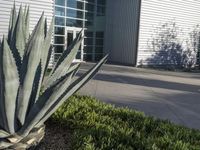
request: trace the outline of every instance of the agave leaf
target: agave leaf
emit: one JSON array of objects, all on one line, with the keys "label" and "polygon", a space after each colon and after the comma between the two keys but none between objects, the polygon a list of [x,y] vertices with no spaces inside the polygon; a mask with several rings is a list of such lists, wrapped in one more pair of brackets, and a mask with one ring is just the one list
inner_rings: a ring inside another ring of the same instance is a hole
[{"label": "agave leaf", "polygon": [[[67,58],[65,57],[68,57],[69,54],[70,56],[70,53],[75,53],[76,56],[77,52],[76,53],[75,49],[73,49],[81,39],[82,37],[83,28],[76,37],[75,39],[69,47],[64,51],[62,55],[59,59],[55,66],[52,70],[52,74],[51,75],[58,69],[58,66],[60,66],[62,62]],[[73,60],[72,57],[70,62],[74,61]],[[69,69],[69,65],[72,63],[68,64],[68,67]],[[68,60],[69,59],[71,58],[68,58]]]},{"label": "agave leaf", "polygon": [[[4,86],[3,77],[3,72],[2,67],[3,69],[2,64],[3,66],[2,61],[3,55],[2,55],[3,53],[2,48],[1,46],[0,53],[0,127],[3,128],[8,131],[6,120],[4,103],[3,90],[3,84]],[[2,42],[1,45],[2,47]]]},{"label": "agave leaf", "polygon": [[47,18],[45,18],[45,23],[44,27],[45,27],[44,31],[45,37],[46,39],[47,31],[48,31],[47,28]]},{"label": "agave leaf", "polygon": [[66,73],[66,72],[70,67],[70,66],[76,55],[81,44],[83,38],[80,39],[82,40],[77,41],[77,42],[74,46],[70,51],[66,53],[64,52],[62,56],[60,56],[64,58],[63,60],[52,75],[50,76],[49,77],[46,81],[44,86],[45,88],[45,89],[49,87],[54,82]]},{"label": "agave leaf", "polygon": [[25,22],[22,5],[21,4],[20,9],[18,15],[16,26],[15,33],[16,37],[15,38],[16,42],[15,45],[16,43],[16,48],[20,54],[21,58],[23,57],[24,53],[25,46],[26,42],[26,32],[24,32],[25,26]]},{"label": "agave leaf", "polygon": [[55,84],[47,89],[40,97],[38,100],[33,106],[29,113],[26,121],[24,125],[21,129],[18,134],[21,136],[26,136],[31,130],[45,114],[47,111],[55,101],[57,99],[61,96],[63,92],[67,89],[70,84],[72,78],[73,72],[72,72],[68,74],[67,74],[59,79],[56,84]]},{"label": "agave leaf", "polygon": [[9,142],[5,141],[4,141],[0,141],[0,149],[4,150],[10,146],[14,145]]},{"label": "agave leaf", "polygon": [[17,15],[15,3],[14,1],[13,9],[11,11],[10,20],[9,25],[8,38],[8,42],[10,46],[11,44],[11,42],[13,38],[13,35],[16,23],[17,19]]},{"label": "agave leaf", "polygon": [[[52,70],[49,75],[49,77],[52,76],[52,75],[58,67],[66,58],[72,50],[74,46],[78,43],[79,39],[80,41],[81,39],[82,34],[83,28],[76,37],[70,46],[68,47],[67,48],[63,53],[54,66]],[[66,71],[66,68],[65,69]]]},{"label": "agave leaf", "polygon": [[[74,65],[69,68],[66,72],[66,74],[72,71],[73,70],[77,70],[75,71],[74,71],[73,78],[75,76],[78,71],[80,66],[80,63],[78,63]],[[78,69],[76,69],[77,67]]]},{"label": "agave leaf", "polygon": [[44,71],[44,73],[42,83],[44,81],[45,73],[46,73],[48,68],[49,62],[50,61],[53,49],[53,48],[52,44],[49,49],[48,55],[47,58],[46,65]]},{"label": "agave leaf", "polygon": [[29,23],[30,19],[29,10],[29,5],[26,10],[25,8],[24,16],[25,20],[25,30],[24,28],[25,32],[25,40],[27,44],[29,37]]},{"label": "agave leaf", "polygon": [[45,115],[40,121],[37,125],[38,126],[40,126],[42,124],[55,112],[63,103],[65,101],[73,94],[83,86],[89,80],[97,73],[99,69],[106,61],[108,56],[107,55],[92,68],[86,73],[79,78],[70,85],[65,91],[59,99],[56,99],[55,102],[49,109]]},{"label": "agave leaf", "polygon": [[41,79],[42,68],[41,61],[38,66],[35,74],[35,78],[33,84],[33,88],[30,99],[29,105],[29,109],[27,110],[30,110],[35,103],[37,94],[38,94],[38,91],[40,91],[40,87],[39,86]]},{"label": "agave leaf", "polygon": [[11,135],[7,132],[3,130],[0,130],[0,138],[4,138],[9,136]]},{"label": "agave leaf", "polygon": [[40,63],[41,53],[41,48],[43,44],[44,38],[44,13],[43,13],[33,33],[32,34],[32,38],[31,36],[29,43],[28,41],[27,49],[26,53],[25,53],[22,65],[21,72],[20,70],[21,76],[21,83],[18,100],[17,115],[18,118],[21,124],[23,125],[26,117],[28,106],[32,90],[33,86],[33,81],[34,83],[35,76],[34,76],[37,70],[38,64]]},{"label": "agave leaf", "polygon": [[19,77],[16,64],[11,51],[5,38],[3,38],[2,51],[2,75],[3,81],[2,94],[4,102],[3,101],[5,113],[6,119],[6,120],[8,127],[9,133],[14,133],[15,131],[15,118],[16,100],[18,92],[19,84]]},{"label": "agave leaf", "polygon": [[[50,53],[49,54],[50,50],[49,52],[50,49],[52,37],[52,34],[54,26],[54,19],[52,19],[51,24],[48,31],[45,35],[46,35],[45,38],[43,45],[44,47],[42,51],[42,53],[41,57],[43,69],[43,74],[44,76],[44,72],[47,70],[45,70],[46,68],[47,62],[48,64],[48,60]],[[47,26],[46,24],[45,26]],[[47,22],[46,23],[47,25]]]},{"label": "agave leaf", "polygon": [[[42,66],[41,77],[38,85],[37,92],[35,99],[36,102],[39,96],[40,91],[42,84],[42,83],[45,73],[46,69],[45,71],[47,65],[50,51],[49,51],[51,44],[52,35],[54,24],[54,20],[53,18],[49,29],[47,33],[46,31],[44,32],[45,36],[44,42],[43,44],[43,48],[41,54],[42,52],[41,57],[41,64]],[[47,18],[45,21],[45,30],[47,30]]]}]

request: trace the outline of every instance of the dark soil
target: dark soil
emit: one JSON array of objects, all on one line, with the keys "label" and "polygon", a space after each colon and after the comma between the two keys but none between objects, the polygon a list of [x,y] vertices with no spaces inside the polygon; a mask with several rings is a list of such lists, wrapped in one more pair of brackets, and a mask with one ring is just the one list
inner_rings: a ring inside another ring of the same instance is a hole
[{"label": "dark soil", "polygon": [[38,150],[69,150],[70,148],[70,142],[71,138],[70,137],[70,130],[65,127],[60,125],[60,124],[52,122],[53,121],[48,121],[46,124],[45,136],[44,138],[37,149]]}]

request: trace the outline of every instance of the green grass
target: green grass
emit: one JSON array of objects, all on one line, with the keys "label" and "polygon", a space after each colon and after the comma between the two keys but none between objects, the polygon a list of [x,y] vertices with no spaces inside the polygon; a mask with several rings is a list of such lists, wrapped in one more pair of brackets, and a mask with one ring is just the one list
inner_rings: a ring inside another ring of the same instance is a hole
[{"label": "green grass", "polygon": [[141,150],[196,150],[200,149],[200,133],[198,130],[194,130],[180,126],[175,125],[167,121],[158,120],[151,117],[146,117],[143,113],[129,109],[123,108],[117,108],[111,105],[106,104],[99,101],[93,98],[84,96],[76,96],[71,97],[52,117],[52,121],[53,120],[71,129],[73,133],[71,147],[75,150]]}]

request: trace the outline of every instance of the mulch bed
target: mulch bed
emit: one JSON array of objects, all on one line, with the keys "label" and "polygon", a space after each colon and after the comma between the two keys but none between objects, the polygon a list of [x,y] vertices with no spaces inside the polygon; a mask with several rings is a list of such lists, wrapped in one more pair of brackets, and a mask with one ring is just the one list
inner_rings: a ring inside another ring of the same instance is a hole
[{"label": "mulch bed", "polygon": [[45,136],[44,138],[37,149],[38,150],[70,150],[70,139],[71,141],[70,134],[70,130],[65,127],[62,126],[57,123],[55,123],[51,121],[47,121],[46,126]]}]

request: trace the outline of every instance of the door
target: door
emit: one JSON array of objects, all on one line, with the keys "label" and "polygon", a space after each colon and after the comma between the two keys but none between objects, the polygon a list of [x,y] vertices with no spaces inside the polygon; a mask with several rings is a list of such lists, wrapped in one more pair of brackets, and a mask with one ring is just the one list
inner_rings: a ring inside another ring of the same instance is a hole
[{"label": "door", "polygon": [[[73,41],[81,30],[81,28],[67,27],[66,28],[66,38],[67,36],[66,42],[68,48],[72,43]],[[74,61],[74,62],[78,62],[83,61],[83,40],[81,45],[82,46],[80,46],[76,57]]]}]

